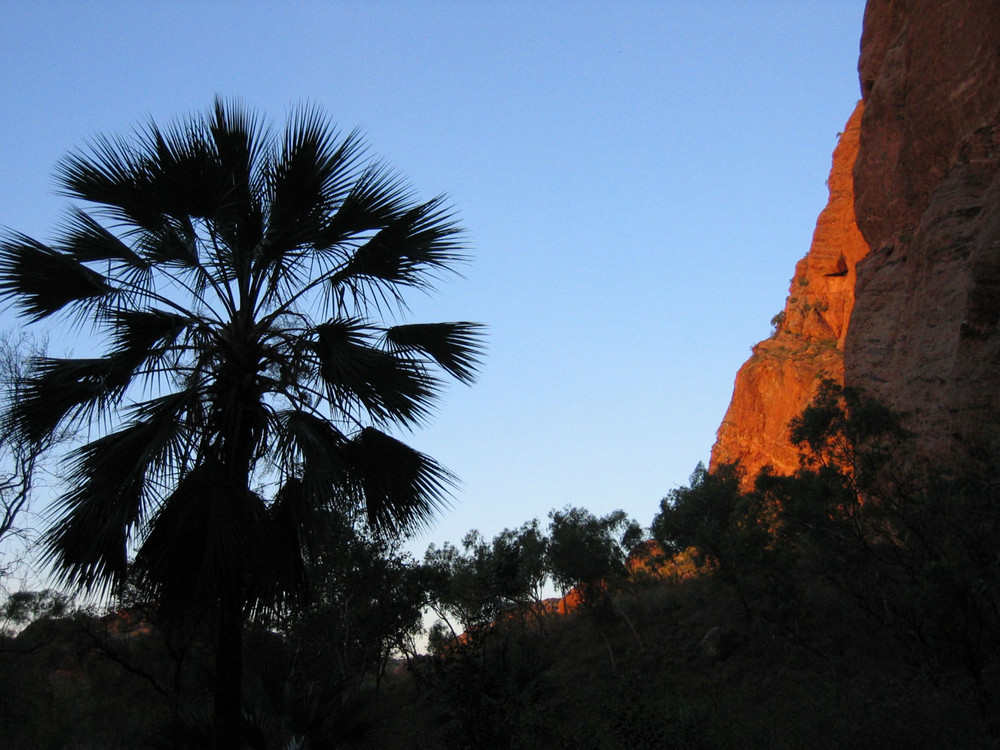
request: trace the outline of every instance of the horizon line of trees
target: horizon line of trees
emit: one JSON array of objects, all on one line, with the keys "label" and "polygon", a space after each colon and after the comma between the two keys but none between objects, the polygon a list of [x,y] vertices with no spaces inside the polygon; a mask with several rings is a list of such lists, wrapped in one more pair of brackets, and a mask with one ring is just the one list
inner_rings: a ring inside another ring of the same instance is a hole
[{"label": "horizon line of trees", "polygon": [[[997,724],[997,672],[1000,668],[1000,582],[996,552],[1000,547],[1000,488],[989,467],[964,467],[947,472],[913,464],[899,417],[859,392],[827,383],[793,426],[793,435],[803,449],[802,466],[791,477],[762,472],[751,490],[742,489],[739,466],[697,467],[688,486],[671,491],[664,499],[650,529],[668,557],[682,555],[736,596],[747,622],[758,622],[818,658],[839,661],[816,634],[831,607],[861,621],[895,650],[915,679],[966,696],[993,733]],[[282,736],[277,724],[297,726],[301,735],[370,733],[366,723],[396,657],[413,661],[427,610],[439,617],[430,632],[430,651],[449,663],[471,657],[482,666],[513,631],[491,627],[504,621],[519,625],[513,632],[546,633],[539,605],[549,584],[581,594],[580,623],[604,643],[613,674],[622,648],[610,639],[616,622],[627,626],[641,652],[643,622],[633,622],[619,598],[629,585],[627,558],[633,547],[649,536],[620,510],[599,518],[583,508],[552,509],[545,531],[537,518],[487,539],[473,529],[457,544],[430,545],[421,561],[402,550],[403,538],[376,533],[362,511],[317,514],[316,543],[304,560],[310,595],[277,615],[258,620],[248,648],[272,655],[249,668],[243,721],[256,723],[259,736]],[[182,736],[192,705],[170,686],[172,681],[203,701],[212,686],[192,678],[193,663],[207,654],[203,631],[195,627],[168,647],[172,666],[157,677],[164,695],[173,695],[175,735]],[[14,601],[23,621],[74,616],[64,597],[43,594]],[[431,673],[414,666],[414,678],[428,680],[445,700],[464,701],[447,686],[471,669],[472,662]],[[293,722],[295,695],[318,695],[325,697]],[[131,602],[156,620],[157,609],[137,585]],[[267,640],[267,632],[280,634],[280,641]]]}]

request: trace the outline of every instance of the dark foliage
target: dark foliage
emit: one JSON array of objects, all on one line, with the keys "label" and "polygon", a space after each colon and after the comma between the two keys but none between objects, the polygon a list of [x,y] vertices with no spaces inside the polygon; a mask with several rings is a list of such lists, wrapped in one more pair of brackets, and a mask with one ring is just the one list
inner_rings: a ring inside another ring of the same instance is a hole
[{"label": "dark foliage", "polygon": [[904,682],[923,681],[977,707],[982,728],[996,739],[1000,736],[1000,568],[995,552],[1000,548],[1000,485],[991,466],[920,466],[913,460],[898,418],[858,392],[827,384],[794,426],[793,435],[805,449],[802,468],[790,478],[761,473],[752,492],[741,492],[735,467],[721,467],[713,474],[697,471],[690,487],[673,492],[664,502],[652,528],[668,549],[697,548],[702,560],[736,591],[748,617],[765,619],[781,635],[831,663],[837,656],[818,634],[823,616],[846,619],[844,607],[863,624],[868,637],[900,661],[895,675]]},{"label": "dark foliage", "polygon": [[56,175],[61,192],[90,206],[71,210],[61,236],[48,245],[13,231],[0,238],[0,293],[30,320],[56,319],[94,327],[102,353],[86,359],[41,358],[35,362],[13,414],[13,426],[27,441],[42,442],[66,427],[87,426],[91,439],[71,454],[65,494],[55,503],[55,521],[47,536],[48,562],[66,585],[99,592],[121,587],[131,575],[160,607],[165,623],[200,617],[214,630],[216,655],[215,746],[237,747],[242,663],[241,634],[248,618],[284,606],[305,588],[303,552],[311,543],[311,515],[344,502],[364,510],[372,528],[395,534],[425,523],[445,503],[452,476],[432,459],[387,433],[425,421],[448,377],[471,383],[481,354],[480,326],[465,322],[399,326],[385,323],[411,289],[428,290],[465,255],[461,232],[441,197],[418,203],[396,175],[367,157],[357,133],[341,136],[316,107],[299,107],[280,131],[237,102],[218,100],[210,111],[163,129],[153,122],[130,137],[99,137],[61,162]]},{"label": "dark foliage", "polygon": [[[996,551],[1000,548],[1000,495],[994,466],[918,467],[895,421],[828,386],[797,432],[809,449],[794,476],[760,475],[752,491],[741,491],[738,466],[696,471],[689,486],[670,493],[652,528],[668,551],[694,553],[701,576],[596,588],[601,601],[540,622],[515,615],[509,604],[526,596],[534,571],[550,569],[554,536],[584,571],[622,572],[628,525],[616,513],[602,520],[579,508],[556,512],[563,527],[541,536],[535,522],[488,540],[470,532],[462,546],[431,550],[425,565],[417,565],[365,526],[363,511],[313,515],[317,543],[305,558],[303,574],[313,582],[314,599],[271,625],[282,635],[261,631],[247,639],[242,734],[245,747],[466,748],[686,748],[692,750],[855,748],[862,750],[997,747],[1000,609]],[[69,637],[60,620],[43,620],[21,636],[57,649],[0,655],[0,679],[7,679],[31,701],[28,710],[8,695],[0,705],[7,723],[26,710],[50,717],[51,734],[15,731],[9,736],[42,744],[68,735],[56,707],[72,699],[68,715],[106,746],[139,747],[152,735],[150,717],[168,721],[172,657],[135,647],[131,667],[93,650],[94,638]],[[501,616],[455,640],[445,627],[435,655],[388,662],[415,625],[422,595],[456,617],[464,606],[471,622],[498,611]],[[201,669],[201,702],[187,700],[173,747],[203,746],[211,735],[206,669]],[[121,736],[108,738],[94,721],[110,699],[93,678],[130,689]],[[66,695],[45,692],[58,665],[85,663],[83,679]],[[185,663],[185,696],[197,695],[197,664],[207,665],[203,645]],[[875,426],[856,423],[876,414]]]}]

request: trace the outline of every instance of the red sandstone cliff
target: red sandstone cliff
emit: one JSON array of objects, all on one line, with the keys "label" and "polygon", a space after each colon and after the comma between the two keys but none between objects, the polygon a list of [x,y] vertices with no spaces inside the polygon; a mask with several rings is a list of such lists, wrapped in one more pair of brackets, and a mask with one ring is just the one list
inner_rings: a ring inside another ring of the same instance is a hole
[{"label": "red sandstone cliff", "polygon": [[856,304],[845,346],[846,378],[906,414],[922,450],[937,455],[979,459],[1000,449],[1000,293],[1000,4],[995,0],[870,0],[866,9],[859,71],[866,108],[855,172],[857,221],[872,251],[858,269]]},{"label": "red sandstone cliff", "polygon": [[996,0],[869,0],[865,14],[859,70],[863,100],[852,116],[834,156],[829,204],[820,216],[810,253],[797,266],[782,322],[772,338],[759,344],[737,375],[732,401],[712,452],[712,465],[740,460],[751,479],[764,464],[786,473],[797,466],[797,453],[788,440],[788,423],[808,402],[821,378],[828,377],[862,388],[904,415],[922,453],[982,460],[1000,450],[1000,66],[1000,2]]},{"label": "red sandstone cliff", "polygon": [[834,152],[829,180],[829,202],[819,217],[808,254],[797,264],[783,312],[777,317],[775,335],[753,347],[753,353],[737,374],[732,400],[712,452],[712,466],[739,460],[750,481],[765,464],[782,473],[789,473],[798,466],[798,452],[788,439],[789,422],[808,404],[823,379],[830,378],[842,383],[844,372],[843,348],[854,303],[855,267],[869,250],[855,222],[853,169],[858,149],[863,106],[860,101],[847,123]]}]

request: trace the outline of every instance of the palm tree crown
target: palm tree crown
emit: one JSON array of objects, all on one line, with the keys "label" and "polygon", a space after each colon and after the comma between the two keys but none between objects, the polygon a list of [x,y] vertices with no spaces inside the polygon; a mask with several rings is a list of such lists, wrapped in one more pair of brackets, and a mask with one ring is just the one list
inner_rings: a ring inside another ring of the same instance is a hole
[{"label": "palm tree crown", "polygon": [[49,245],[10,231],[0,241],[0,292],[33,321],[58,315],[93,324],[106,347],[98,358],[38,360],[14,419],[28,438],[43,439],[62,425],[86,423],[95,437],[74,452],[48,540],[49,560],[65,582],[88,589],[121,582],[133,551],[139,572],[165,609],[206,610],[238,590],[244,609],[270,604],[297,586],[301,548],[308,542],[310,511],[337,498],[362,504],[373,527],[397,531],[425,521],[445,500],[452,476],[436,462],[387,434],[388,428],[420,424],[438,397],[446,374],[466,383],[474,378],[482,349],[481,327],[466,322],[389,325],[409,288],[426,289],[464,257],[461,233],[441,198],[418,203],[396,174],[366,157],[358,134],[340,135],[315,107],[297,108],[281,133],[238,103],[217,100],[212,110],[163,130],[152,123],[130,138],[100,137],[59,164],[56,177],[64,194],[93,205],[90,210],[72,209],[60,239]]}]

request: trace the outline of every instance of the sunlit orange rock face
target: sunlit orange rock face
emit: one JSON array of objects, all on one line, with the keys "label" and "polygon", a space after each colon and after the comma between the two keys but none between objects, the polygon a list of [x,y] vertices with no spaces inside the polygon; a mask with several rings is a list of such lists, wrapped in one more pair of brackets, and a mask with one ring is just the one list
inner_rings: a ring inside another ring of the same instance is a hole
[{"label": "sunlit orange rock face", "polygon": [[1000,443],[1000,86],[1000,5],[994,0],[870,0],[866,9],[859,72],[865,103],[855,175],[857,221],[872,251],[858,268],[855,308],[845,346],[846,379],[908,415],[906,425],[915,433],[918,451],[935,456],[974,460],[997,455]]},{"label": "sunlit orange rock face", "polygon": [[869,0],[865,11],[859,71],[863,102],[853,114],[834,156],[830,202],[820,218],[809,254],[797,267],[783,317],[775,336],[759,345],[737,376],[733,399],[712,454],[712,465],[740,460],[750,482],[764,464],[786,473],[797,468],[797,451],[788,442],[788,423],[808,402],[822,378],[828,377],[862,389],[902,414],[916,441],[911,455],[977,461],[1000,454],[1000,64],[1000,8],[996,0]]},{"label": "sunlit orange rock face", "polygon": [[750,358],[737,373],[732,399],[712,451],[711,466],[738,461],[745,471],[745,483],[749,485],[762,467],[769,464],[777,473],[791,473],[799,466],[799,450],[789,440],[789,424],[809,403],[824,378],[844,382],[844,346],[855,298],[856,267],[869,251],[855,219],[853,169],[858,151],[864,105],[860,101],[847,123],[834,152],[829,181],[829,202],[819,216],[809,251],[797,264],[783,312],[775,319],[776,327],[772,337],[756,345]]}]

